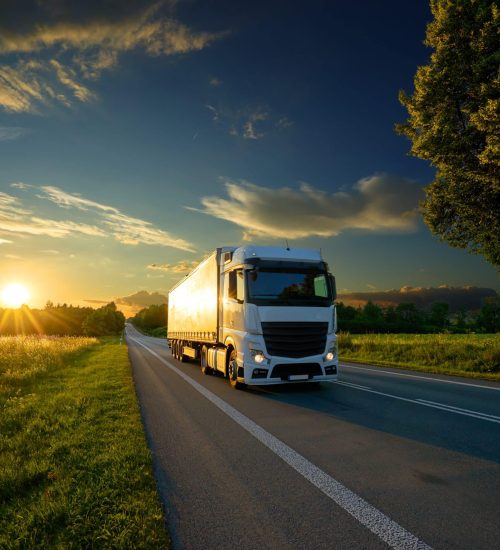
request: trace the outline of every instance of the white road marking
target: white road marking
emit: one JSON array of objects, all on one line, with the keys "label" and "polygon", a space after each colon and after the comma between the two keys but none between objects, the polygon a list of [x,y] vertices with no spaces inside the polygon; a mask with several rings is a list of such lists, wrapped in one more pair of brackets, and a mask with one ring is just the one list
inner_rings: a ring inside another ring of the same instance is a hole
[{"label": "white road marking", "polygon": [[463,382],[451,380],[446,380],[438,378],[434,378],[416,375],[412,375],[404,373],[398,373],[390,371],[381,370],[377,367],[373,368],[367,368],[355,366],[351,364],[340,363],[341,368],[351,368],[355,370],[362,370],[370,372],[376,374],[386,374],[405,377],[413,378],[429,382],[439,382],[473,387],[475,388],[491,390],[500,391],[500,385],[497,387]]},{"label": "white road marking", "polygon": [[[355,389],[399,400],[446,411],[452,413],[468,416],[487,421],[496,423],[500,423],[500,417],[475,411],[470,411],[451,406],[445,404],[430,402],[420,399],[415,399],[407,398],[371,389],[366,389],[361,387],[357,387],[353,385],[348,385],[354,389]],[[346,385],[345,382],[333,381],[329,383],[340,385]]]},{"label": "white road marking", "polygon": [[499,421],[500,421],[500,417],[498,416],[471,410],[458,407],[451,405],[440,403],[435,402],[423,399],[417,399],[417,400],[422,402],[440,406],[440,407],[452,409],[456,411],[462,411],[470,413],[474,413],[474,414],[495,419]]},{"label": "white road marking", "polygon": [[131,340],[144,348],[161,362],[177,374],[217,407],[295,470],[347,512],[391,547],[397,549],[405,549],[432,550],[428,545],[377,509],[298,453],[203,386],[137,339],[129,336]]},{"label": "white road marking", "polygon": [[339,384],[355,388],[362,389],[370,389],[370,387],[356,384],[344,381],[341,381],[337,380],[336,383]]}]

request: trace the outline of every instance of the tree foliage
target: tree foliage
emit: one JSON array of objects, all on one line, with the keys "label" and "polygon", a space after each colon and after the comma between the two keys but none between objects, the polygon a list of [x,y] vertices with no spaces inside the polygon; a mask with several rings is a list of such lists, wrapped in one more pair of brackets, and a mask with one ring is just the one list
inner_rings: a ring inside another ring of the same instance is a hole
[{"label": "tree foliage", "polygon": [[124,329],[125,317],[121,311],[118,311],[114,302],[112,302],[98,309],[93,310],[91,314],[87,316],[82,325],[85,334],[92,336],[119,334]]},{"label": "tree foliage", "polygon": [[495,0],[431,0],[431,8],[434,18],[427,28],[425,44],[434,49],[429,64],[418,68],[414,80],[415,91],[411,97],[400,91],[400,101],[407,108],[409,115],[407,122],[396,126],[396,130],[412,140],[411,154],[430,161],[437,170],[435,179],[426,189],[426,198],[423,204],[425,221],[433,232],[451,245],[484,255],[493,265],[500,265],[500,217],[498,211],[500,200],[500,81],[499,71],[500,51],[499,45],[500,9]]},{"label": "tree foliage", "polygon": [[158,305],[152,305],[139,311],[132,320],[133,324],[142,330],[148,332],[163,327],[167,327],[168,307],[165,303]]},{"label": "tree foliage", "polygon": [[120,333],[124,326],[124,315],[116,309],[115,303],[111,303],[97,310],[90,307],[81,307],[64,304],[55,305],[49,301],[43,309],[30,309],[27,305],[17,309],[0,309],[0,335],[31,334],[39,334],[65,336],[78,336],[86,334],[96,336]]},{"label": "tree foliage", "polygon": [[500,331],[500,296],[485,298],[480,310],[473,312],[463,309],[454,315],[449,315],[449,304],[442,302],[434,302],[428,310],[419,309],[414,303],[404,303],[384,308],[371,302],[366,303],[363,307],[356,308],[339,303],[337,305],[338,331],[360,333],[425,333],[452,332],[458,333],[469,332],[495,333]]}]

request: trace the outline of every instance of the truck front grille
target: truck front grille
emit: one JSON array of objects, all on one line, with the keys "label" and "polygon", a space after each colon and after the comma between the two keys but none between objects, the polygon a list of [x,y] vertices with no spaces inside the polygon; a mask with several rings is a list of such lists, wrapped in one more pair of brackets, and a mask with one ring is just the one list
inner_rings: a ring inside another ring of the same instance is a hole
[{"label": "truck front grille", "polygon": [[268,354],[276,356],[296,358],[305,357],[324,353],[325,349],[328,326],[328,322],[262,322],[263,335]]},{"label": "truck front grille", "polygon": [[313,376],[321,375],[323,374],[320,365],[316,363],[293,363],[291,364],[279,364],[274,367],[271,374],[271,378],[280,378],[283,380],[288,380],[289,376],[300,375],[308,375],[310,380]]}]

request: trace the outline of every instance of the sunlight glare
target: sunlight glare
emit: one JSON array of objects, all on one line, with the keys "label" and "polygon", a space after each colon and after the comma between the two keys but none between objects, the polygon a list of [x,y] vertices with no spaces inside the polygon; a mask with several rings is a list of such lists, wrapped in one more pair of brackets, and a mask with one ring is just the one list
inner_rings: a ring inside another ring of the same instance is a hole
[{"label": "sunlight glare", "polygon": [[17,308],[26,303],[30,296],[28,291],[26,287],[18,283],[12,283],[5,287],[2,293],[2,300],[5,306],[12,308]]}]

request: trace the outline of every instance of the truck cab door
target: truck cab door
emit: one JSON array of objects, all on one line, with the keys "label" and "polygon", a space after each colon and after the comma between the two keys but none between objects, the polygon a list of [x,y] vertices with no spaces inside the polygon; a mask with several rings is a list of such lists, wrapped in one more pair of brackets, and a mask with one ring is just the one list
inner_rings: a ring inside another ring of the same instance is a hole
[{"label": "truck cab door", "polygon": [[223,320],[223,327],[227,330],[231,330],[244,331],[245,327],[244,318],[244,302],[245,294],[244,273],[243,269],[235,269],[224,274],[224,297]]}]

